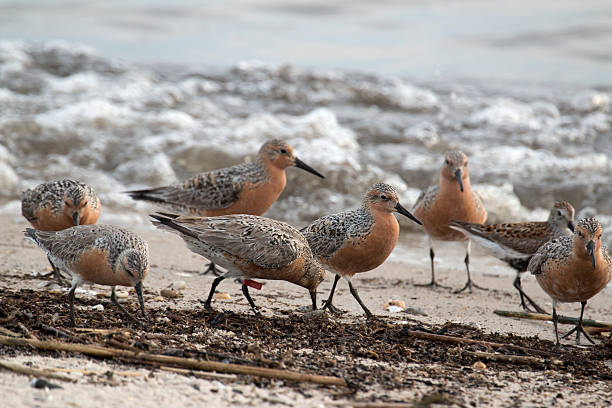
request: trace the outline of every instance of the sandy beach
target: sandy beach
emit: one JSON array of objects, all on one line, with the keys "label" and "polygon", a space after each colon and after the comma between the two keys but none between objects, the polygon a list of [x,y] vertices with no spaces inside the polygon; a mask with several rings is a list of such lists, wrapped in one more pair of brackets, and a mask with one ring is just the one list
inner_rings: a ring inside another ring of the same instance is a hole
[{"label": "sandy beach", "polygon": [[[9,406],[89,406],[93,403],[109,406],[125,405],[126,401],[138,402],[142,406],[174,405],[179,406],[223,406],[231,403],[237,406],[362,406],[366,402],[423,402],[454,406],[539,406],[543,405],[572,406],[580,405],[605,406],[610,404],[610,382],[602,379],[581,380],[547,367],[536,369],[511,364],[497,365],[481,371],[465,367],[474,378],[471,385],[449,376],[445,364],[392,362],[366,358],[361,366],[367,373],[368,365],[388,364],[397,375],[430,380],[392,389],[377,381],[349,393],[335,387],[289,384],[276,380],[262,384],[246,376],[239,376],[239,380],[197,378],[162,371],[133,364],[122,364],[71,354],[55,355],[1,345],[2,361],[42,368],[68,368],[95,371],[94,375],[71,374],[76,383],[61,382],[62,389],[40,390],[30,387],[30,378],[4,370],[0,371],[0,388]],[[472,270],[475,281],[491,290],[456,295],[446,288],[433,290],[413,286],[429,279],[428,249],[423,234],[402,234],[400,243],[387,262],[375,270],[353,279],[363,300],[385,324],[439,326],[448,322],[470,326],[485,333],[540,339],[552,349],[554,334],[550,323],[500,317],[492,312],[497,309],[519,311],[518,296],[512,285],[513,271],[477,247],[472,250]],[[201,301],[209,291],[212,277],[199,275],[207,263],[204,259],[188,251],[182,240],[172,234],[148,228],[135,230],[150,244],[152,269],[145,282],[145,301],[152,320],[161,319],[156,313],[167,308],[187,311],[202,310]],[[57,293],[58,307],[57,316],[36,316],[43,321],[57,321],[56,326],[69,330],[66,296],[53,286],[42,287],[49,279],[36,276],[49,268],[44,254],[21,235],[26,223],[15,217],[4,216],[0,221],[2,225],[0,287],[5,295],[27,289]],[[284,282],[266,281],[261,291],[250,290],[265,319],[275,320],[302,319],[310,300],[305,289]],[[465,277],[463,245],[450,243],[437,246],[437,274],[441,283],[457,289],[463,285]],[[105,315],[119,313],[107,299],[97,299],[96,293],[110,294],[110,288],[94,285],[77,292],[77,326],[89,327],[82,314],[97,313],[102,321]],[[228,293],[231,299],[214,301],[214,308],[246,323],[255,319],[237,283],[224,280],[217,291]],[[340,317],[324,315],[324,320],[340,325],[368,325],[358,305],[342,281],[334,298],[337,306],[349,312]],[[612,311],[609,287],[587,303],[586,318],[608,321]],[[550,310],[550,301],[531,276],[525,276],[523,288],[541,305]],[[247,335],[214,328],[203,321],[201,329],[208,335],[238,337]],[[403,300],[410,312],[390,313],[383,307],[389,299]],[[610,337],[596,336],[597,342],[609,344],[595,347],[607,353],[607,361],[602,362],[610,374]],[[334,277],[329,274],[319,288],[319,299],[325,299]],[[160,290],[173,287],[180,293],[179,299],[160,298]],[[561,315],[578,316],[579,305],[561,305]],[[565,340],[566,348],[581,353],[594,347],[573,347],[573,341]],[[135,307],[135,296],[131,293],[122,300]],[[105,311],[92,310],[96,303],[104,303]],[[427,400],[432,396],[443,395],[442,399]],[[114,376],[103,375],[108,372],[118,372]],[[447,374],[436,376],[438,369]],[[456,346],[448,345],[449,353]],[[313,350],[325,354],[326,350]]]}]

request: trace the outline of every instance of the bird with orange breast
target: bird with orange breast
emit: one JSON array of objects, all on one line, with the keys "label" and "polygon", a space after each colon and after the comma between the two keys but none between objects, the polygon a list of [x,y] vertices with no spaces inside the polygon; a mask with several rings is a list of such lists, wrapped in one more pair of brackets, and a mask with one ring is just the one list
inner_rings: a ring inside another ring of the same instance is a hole
[{"label": "bird with orange breast", "polygon": [[325,266],[335,273],[335,279],[328,298],[322,308],[328,309],[333,313],[342,313],[332,303],[333,296],[338,280],[342,277],[346,279],[351,293],[363,310],[368,318],[374,317],[370,311],[361,300],[351,280],[356,273],[367,272],[381,265],[388,257],[396,245],[399,234],[399,224],[393,213],[397,212],[420,224],[422,223],[403,207],[399,202],[397,191],[391,185],[379,183],[370,187],[364,196],[362,204],[359,208],[332,215],[328,215],[320,218],[301,230],[306,238],[315,257]]},{"label": "bird with orange breast", "polygon": [[471,240],[464,234],[451,228],[449,224],[450,220],[462,221],[476,223],[484,223],[487,217],[487,213],[479,196],[472,190],[469,176],[467,156],[463,152],[455,150],[446,154],[440,173],[438,185],[432,186],[421,193],[412,209],[415,216],[422,221],[424,229],[429,238],[431,266],[431,282],[427,284],[419,284],[415,286],[442,286],[435,281],[434,262],[435,255],[433,245],[433,240],[450,241],[466,241],[466,255],[464,260],[467,272],[467,281],[464,287],[454,293],[459,293],[467,289],[471,292],[473,287],[484,289],[473,282],[470,275],[469,262]]},{"label": "bird with orange breast", "polygon": [[204,304],[206,309],[211,309],[212,298],[219,283],[229,277],[239,278],[242,283],[242,290],[244,295],[255,314],[260,314],[248,291],[249,284],[257,284],[249,279],[285,280],[308,289],[311,298],[313,310],[316,310],[316,289],[325,276],[325,272],[321,266],[314,258],[307,241],[300,232],[286,223],[264,217],[244,214],[210,217],[200,217],[180,216],[173,214],[151,214],[154,226],[176,233],[184,240],[191,251],[201,255],[227,269],[225,273],[214,279],[207,299]]},{"label": "bird with orange breast", "polygon": [[[22,215],[28,220],[35,229],[45,231],[59,231],[76,225],[95,224],[100,214],[101,208],[100,200],[92,187],[86,184],[70,179],[65,179],[41,184],[32,189],[25,190],[21,197]],[[62,281],[60,271],[49,258],[55,276],[58,281]]]},{"label": "bird with orange breast", "polygon": [[572,234],[574,227],[573,219],[575,210],[571,204],[565,201],[556,201],[551,209],[547,221],[539,221],[495,224],[480,224],[451,220],[449,226],[464,233],[471,239],[490,251],[493,255],[507,263],[518,272],[513,283],[520,295],[521,306],[527,311],[531,311],[525,301],[529,302],[538,313],[547,313],[522,290],[521,279],[522,273],[527,271],[527,267],[531,258],[540,247],[553,238]]},{"label": "bird with orange breast", "polygon": [[123,228],[109,225],[79,225],[59,231],[43,231],[26,228],[25,236],[43,249],[54,264],[70,272],[72,276],[72,286],[69,292],[70,318],[71,325],[75,327],[74,301],[76,288],[82,283],[87,282],[112,286],[111,300],[128,318],[140,324],[118,301],[115,292],[115,285],[134,286],[144,318],[145,312],[142,291],[142,283],[149,269],[149,255],[147,243],[135,234]]},{"label": "bird with orange breast", "polygon": [[581,220],[576,224],[573,235],[560,237],[552,240],[540,247],[529,263],[528,269],[536,278],[542,289],[552,298],[553,308],[553,316],[556,344],[560,345],[557,326],[558,318],[556,307],[558,302],[581,302],[581,312],[577,325],[562,338],[567,337],[575,332],[577,345],[580,341],[580,334],[584,335],[590,342],[594,343],[584,330],[582,323],[584,310],[588,300],[605,288],[612,278],[612,261],[607,251],[606,246],[602,244],[602,228],[599,222],[594,218],[587,218]]},{"label": "bird with orange breast", "polygon": [[[148,201],[182,214],[208,217],[235,214],[263,215],[279,197],[286,185],[285,168],[292,166],[298,167],[323,179],[325,177],[296,157],[291,146],[282,140],[272,140],[263,144],[255,161],[199,174],[179,185],[132,191],[127,192],[133,199]],[[211,272],[218,274],[212,262],[204,273]]]}]

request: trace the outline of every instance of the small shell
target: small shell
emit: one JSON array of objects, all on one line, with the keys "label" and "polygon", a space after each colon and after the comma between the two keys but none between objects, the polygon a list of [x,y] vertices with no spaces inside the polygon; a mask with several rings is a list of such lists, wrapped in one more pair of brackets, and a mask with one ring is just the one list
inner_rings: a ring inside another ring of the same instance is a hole
[{"label": "small shell", "polygon": [[404,301],[400,300],[391,300],[391,299],[385,304],[384,308],[388,311],[393,313],[402,311],[406,308],[405,303]]},{"label": "small shell", "polygon": [[181,293],[175,290],[171,289],[162,289],[159,294],[165,298],[173,299],[178,298],[182,296]]},{"label": "small shell", "polygon": [[474,363],[472,367],[473,369],[483,371],[487,369],[487,367],[483,362],[479,361],[478,361]]},{"label": "small shell", "polygon": [[218,292],[213,295],[213,299],[218,300],[231,300],[231,295],[230,297],[229,293],[222,292]]}]

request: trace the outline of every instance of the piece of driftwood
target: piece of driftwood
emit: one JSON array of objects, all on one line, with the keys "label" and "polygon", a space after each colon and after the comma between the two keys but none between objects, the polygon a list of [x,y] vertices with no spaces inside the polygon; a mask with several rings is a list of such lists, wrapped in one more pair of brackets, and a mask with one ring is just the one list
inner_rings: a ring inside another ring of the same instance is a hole
[{"label": "piece of driftwood", "polygon": [[517,364],[534,365],[562,365],[563,361],[556,359],[548,359],[531,356],[510,355],[499,353],[493,353],[478,351],[470,351],[466,350],[462,353],[481,359],[498,362]]},{"label": "piece of driftwood", "polygon": [[226,374],[211,372],[203,372],[199,371],[180,368],[164,366],[159,367],[160,370],[190,376],[207,379],[230,380],[234,380],[238,377],[234,374]]},{"label": "piece of driftwood", "polygon": [[[46,368],[44,369],[53,372],[76,373],[89,376],[92,375],[105,375],[110,372],[107,370],[95,370],[79,369],[57,368]],[[144,372],[128,371],[118,371],[110,370],[112,374],[114,376],[135,377],[148,375]]]},{"label": "piece of driftwood", "polygon": [[62,351],[73,352],[103,358],[121,358],[139,361],[148,361],[170,366],[177,366],[183,368],[226,373],[241,374],[265,377],[300,382],[308,382],[320,384],[346,386],[345,380],[338,377],[307,374],[286,370],[274,369],[225,363],[212,361],[202,361],[193,359],[143,353],[82,344],[51,341],[44,341],[29,339],[0,336],[0,344],[19,346],[27,346],[44,350]]},{"label": "piece of driftwood", "polygon": [[41,369],[33,368],[17,364],[4,361],[0,361],[0,367],[17,373],[31,376],[36,377],[42,377],[49,378],[62,381],[71,382],[77,382],[74,378],[60,374],[54,373],[49,370],[45,369]]},{"label": "piece of driftwood", "polygon": [[17,333],[15,333],[1,326],[0,327],[0,333],[7,336],[16,337],[21,337],[21,335]]},{"label": "piece of driftwood", "polygon": [[518,350],[527,353],[547,356],[555,356],[559,353],[555,353],[547,351],[533,349],[508,343],[498,343],[452,336],[424,332],[412,330],[408,330],[404,333],[413,337],[427,340],[465,345],[470,344],[493,348],[504,348]]},{"label": "piece of driftwood", "polygon": [[[506,317],[518,318],[545,321],[552,321],[552,315],[537,313],[497,310],[496,310],[495,309],[494,313],[501,316]],[[612,329],[612,323],[588,319],[582,319],[582,325],[586,327],[599,327]],[[578,322],[578,318],[562,316],[558,316],[558,323],[576,325]]]}]

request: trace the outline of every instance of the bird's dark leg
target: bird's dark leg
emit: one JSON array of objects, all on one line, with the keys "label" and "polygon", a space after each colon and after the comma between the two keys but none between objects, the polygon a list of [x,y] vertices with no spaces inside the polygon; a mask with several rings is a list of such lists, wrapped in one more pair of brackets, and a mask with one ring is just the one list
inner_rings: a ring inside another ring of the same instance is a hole
[{"label": "bird's dark leg", "polygon": [[325,301],[324,301],[322,309],[327,309],[332,313],[337,314],[341,314],[346,312],[335,307],[332,303],[332,301],[336,286],[340,278],[340,275],[336,274],[334,280],[330,293],[327,300]]},{"label": "bird's dark leg", "polygon": [[76,327],[75,320],[74,302],[75,296],[75,291],[77,287],[77,284],[73,282],[72,286],[68,294],[70,311],[70,319],[71,327]]},{"label": "bird's dark leg", "polygon": [[437,287],[448,288],[450,287],[446,286],[440,284],[436,282],[435,278],[435,274],[434,263],[435,253],[432,246],[430,246],[430,250],[431,272],[431,280],[429,283],[425,284],[416,284],[413,286],[422,287]]},{"label": "bird's dark leg", "polygon": [[222,274],[222,272],[217,269],[216,265],[212,262],[211,262],[207,265],[207,269],[202,272],[201,274],[204,275],[211,273],[216,276],[221,276]]},{"label": "bird's dark leg", "polygon": [[467,276],[467,281],[463,288],[458,290],[453,293],[457,294],[460,293],[467,289],[468,289],[471,294],[472,291],[472,287],[483,290],[488,290],[488,289],[480,286],[473,282],[471,279],[470,271],[469,266],[470,252],[471,242],[469,239],[468,242],[466,250],[466,255],[464,261],[466,266]]},{"label": "bird's dark leg", "polygon": [[558,316],[556,312],[556,303],[553,299],[553,310],[552,315],[554,328],[556,341],[556,345],[560,347],[560,341],[558,333]]},{"label": "bird's dark leg", "polygon": [[242,286],[242,291],[245,297],[249,303],[253,311],[256,315],[260,315],[261,314],[251,297],[248,290],[248,286],[247,285],[243,283]]},{"label": "bird's dark leg", "polygon": [[111,299],[112,303],[113,303],[131,320],[140,325],[142,324],[139,320],[132,316],[119,302],[116,296],[115,287],[116,286],[112,286]]},{"label": "bird's dark leg", "polygon": [[549,314],[533,301],[522,289],[520,274],[517,273],[516,277],[513,283],[514,287],[519,291],[521,301],[521,305],[524,310],[528,312],[532,312],[525,302],[525,298],[534,308],[537,313]]},{"label": "bird's dark leg", "polygon": [[52,272],[59,285],[64,286],[66,283],[66,279],[62,276],[61,269],[56,266],[51,260],[48,256],[48,260],[52,268]]},{"label": "bird's dark leg", "polygon": [[362,308],[366,315],[368,319],[372,318],[374,316],[365,305],[360,298],[357,291],[354,287],[349,279],[347,279],[349,286],[350,291],[353,296],[357,301]]},{"label": "bird's dark leg", "polygon": [[312,302],[312,307],[313,311],[316,310],[317,310],[316,298],[317,296],[316,290],[314,290],[310,292],[310,294]]},{"label": "bird's dark leg", "polygon": [[587,302],[583,301],[582,303],[581,301],[581,311],[578,323],[572,330],[563,336],[562,335],[562,339],[567,337],[573,333],[576,332],[576,344],[580,345],[580,334],[582,333],[588,341],[592,343],[592,344],[596,344],[595,343],[585,331],[583,325],[582,326],[583,314]]},{"label": "bird's dark leg", "polygon": [[142,290],[142,282],[138,282],[134,287],[137,295],[140,306],[142,312],[142,316],[146,319],[146,315]]},{"label": "bird's dark leg", "polygon": [[210,291],[207,299],[204,304],[205,309],[209,310],[212,309],[211,304],[213,295],[214,295],[216,288],[219,284],[221,281],[225,279],[225,275],[223,275],[214,279],[214,280],[211,286],[211,290]]}]

